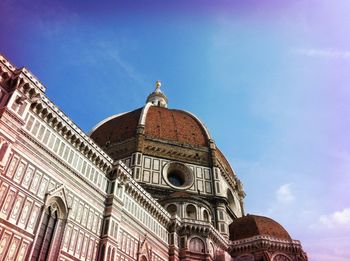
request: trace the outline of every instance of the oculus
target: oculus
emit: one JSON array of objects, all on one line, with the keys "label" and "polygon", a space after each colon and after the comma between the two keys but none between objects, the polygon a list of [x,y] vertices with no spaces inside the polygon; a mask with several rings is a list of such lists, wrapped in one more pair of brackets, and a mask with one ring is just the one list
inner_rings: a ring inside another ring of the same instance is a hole
[{"label": "oculus", "polygon": [[192,170],[184,164],[183,163],[175,162],[170,162],[165,165],[164,165],[162,173],[164,179],[169,186],[176,189],[185,190],[189,188],[193,185],[194,181],[194,176]]}]

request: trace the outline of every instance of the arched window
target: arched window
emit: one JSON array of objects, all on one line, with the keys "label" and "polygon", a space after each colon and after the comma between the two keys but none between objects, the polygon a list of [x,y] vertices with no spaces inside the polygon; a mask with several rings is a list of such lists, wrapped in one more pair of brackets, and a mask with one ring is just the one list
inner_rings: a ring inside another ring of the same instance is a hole
[{"label": "arched window", "polygon": [[209,222],[209,216],[208,211],[204,209],[203,212],[203,220],[207,222]]},{"label": "arched window", "polygon": [[200,238],[196,237],[195,237],[191,239],[189,243],[189,250],[193,252],[195,252],[204,253],[205,251],[205,247],[204,243]]},{"label": "arched window", "polygon": [[196,207],[194,205],[190,204],[188,206],[187,204],[186,211],[187,217],[191,219],[196,219]]},{"label": "arched window", "polygon": [[66,220],[68,216],[68,210],[63,200],[59,197],[52,197],[47,200],[47,204],[45,206],[41,224],[38,231],[37,230],[38,235],[34,247],[33,256],[32,254],[31,260],[57,260],[61,247],[61,243],[64,231]]},{"label": "arched window", "polygon": [[169,206],[168,204],[167,210],[171,215],[172,216],[176,214],[177,214],[177,208],[175,204],[170,204]]}]

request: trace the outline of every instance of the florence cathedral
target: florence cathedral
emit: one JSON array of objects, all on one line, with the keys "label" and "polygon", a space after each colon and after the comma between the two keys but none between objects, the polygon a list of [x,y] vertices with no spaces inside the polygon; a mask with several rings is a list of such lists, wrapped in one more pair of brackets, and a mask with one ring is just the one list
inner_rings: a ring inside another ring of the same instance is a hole
[{"label": "florence cathedral", "polygon": [[268,217],[246,214],[244,208],[245,192],[237,174],[215,143],[206,126],[194,115],[184,110],[168,108],[168,99],[162,91],[160,82],[156,83],[155,90],[146,98],[142,107],[123,113],[116,114],[99,122],[87,135],[45,95],[45,86],[26,68],[17,68],[0,54],[0,260],[54,260],[161,261],[306,261],[307,257],[299,241],[293,239],[281,225]]}]

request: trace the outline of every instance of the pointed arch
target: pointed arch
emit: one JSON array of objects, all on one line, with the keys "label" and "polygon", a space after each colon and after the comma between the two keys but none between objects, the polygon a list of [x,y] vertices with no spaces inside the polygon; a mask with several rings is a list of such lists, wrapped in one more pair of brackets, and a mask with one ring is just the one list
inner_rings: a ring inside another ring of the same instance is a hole
[{"label": "pointed arch", "polygon": [[138,253],[138,260],[143,261],[147,261],[152,260],[152,258],[151,254],[152,250],[148,242],[148,238],[147,234],[146,234],[142,242],[140,241],[139,240]]},{"label": "pointed arch", "polygon": [[69,210],[67,200],[66,193],[64,187],[65,186],[61,186],[46,195],[45,205],[43,207],[43,211],[40,225],[37,231],[37,236],[35,240],[32,254],[30,260],[58,260],[59,253],[61,248],[61,244]]}]

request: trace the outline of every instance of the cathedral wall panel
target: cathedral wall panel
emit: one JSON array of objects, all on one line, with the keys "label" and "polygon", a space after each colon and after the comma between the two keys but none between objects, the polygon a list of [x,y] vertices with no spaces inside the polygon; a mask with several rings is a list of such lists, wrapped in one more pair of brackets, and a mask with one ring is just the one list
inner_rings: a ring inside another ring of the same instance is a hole
[{"label": "cathedral wall panel", "polygon": [[60,160],[67,165],[80,176],[97,188],[104,192],[107,182],[107,180],[104,173],[97,167],[88,159],[83,155],[74,147],[67,142],[64,138],[49,126],[43,122],[34,115],[30,113],[27,118],[26,124],[24,129],[38,142],[46,148],[48,152],[53,154]]},{"label": "cathedral wall panel", "polygon": [[[163,166],[171,161],[165,159],[157,158],[150,156],[146,155],[142,155],[142,165],[139,167],[134,167],[132,164],[132,157],[127,157],[122,160],[125,164],[133,170],[134,174],[134,178],[138,181],[140,181],[148,184],[157,185],[161,187],[168,187],[163,177],[162,170]],[[196,192],[199,190],[201,193],[210,195],[213,194],[212,179],[211,168],[190,164],[186,164],[193,172],[195,182],[188,190]],[[134,163],[137,163],[136,159]],[[138,175],[140,171],[141,175]]]},{"label": "cathedral wall panel", "polygon": [[[67,193],[67,199],[70,210],[63,239],[62,250],[62,260],[96,260],[98,253],[98,247],[104,211],[104,194],[106,190],[107,180],[102,172],[95,166],[82,157],[80,153],[51,128],[31,114],[26,119],[26,125],[22,128],[16,130],[12,128],[12,133],[7,130],[0,130],[0,137],[2,132],[11,137],[18,135],[16,142],[10,142],[9,155],[2,169],[0,179],[0,260],[24,260],[31,250],[35,241],[35,237],[40,226],[40,221],[47,193],[63,185]],[[1,129],[5,129],[7,125],[1,125]],[[26,136],[21,133],[24,130]]]}]

